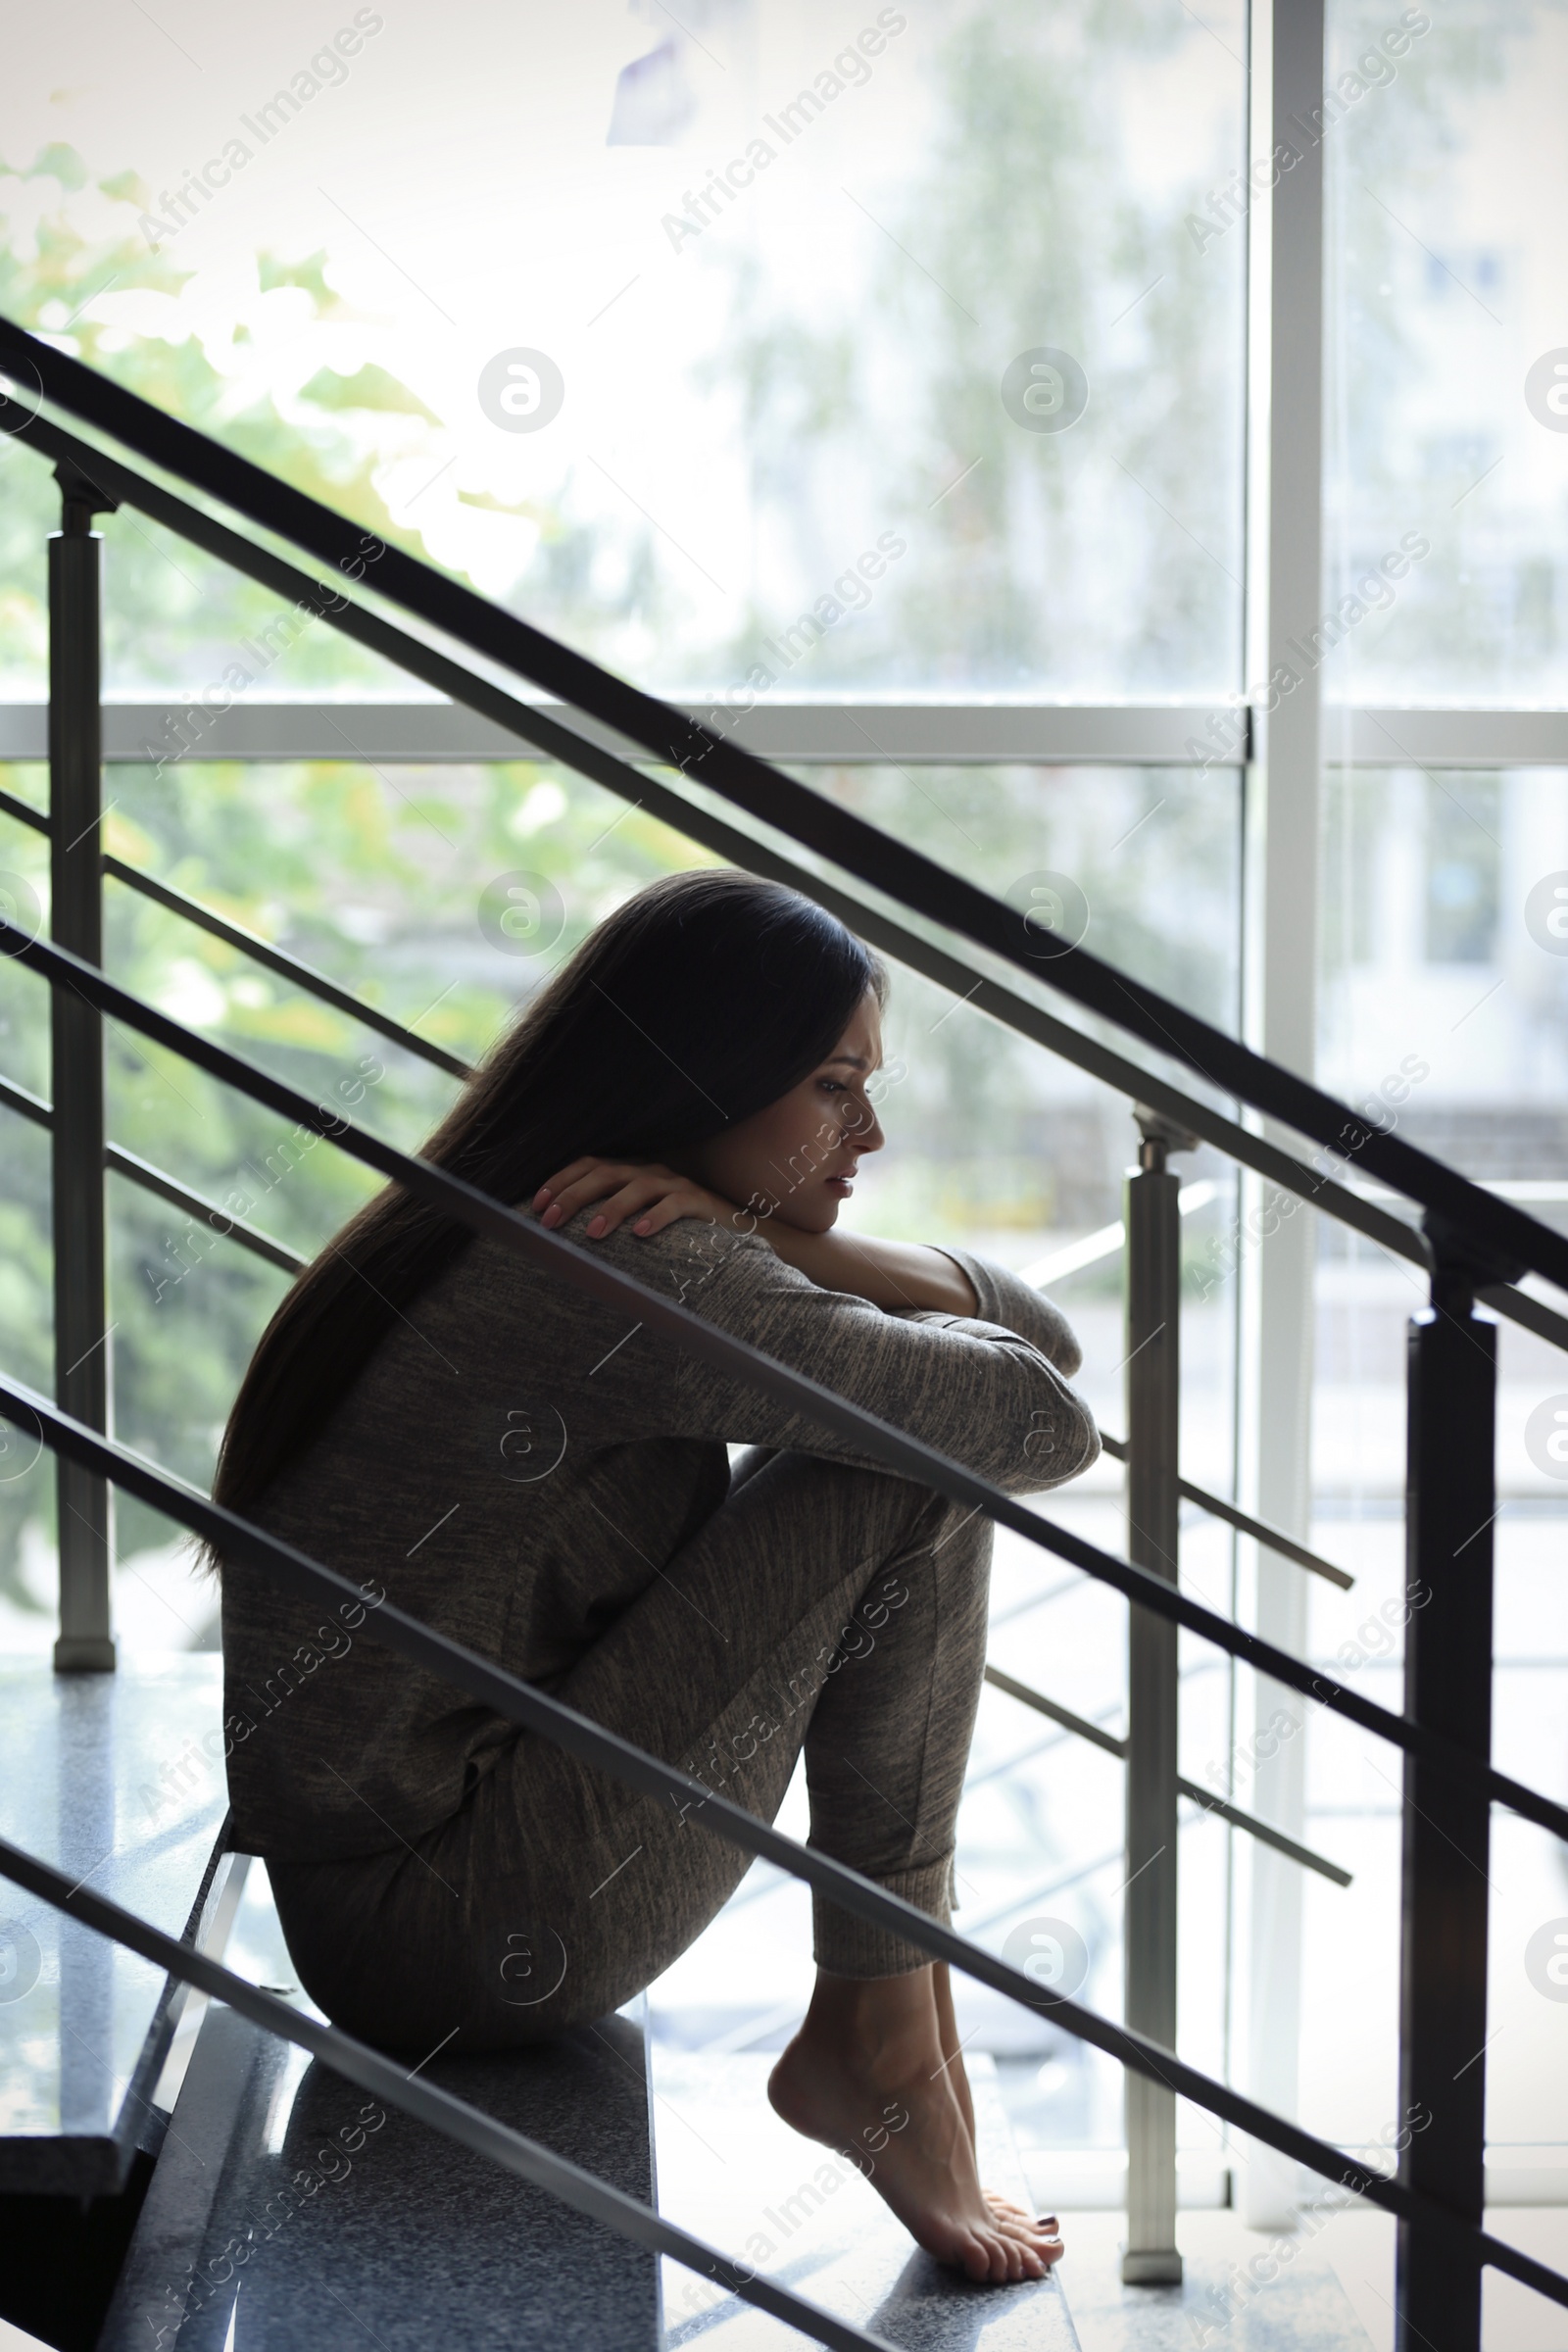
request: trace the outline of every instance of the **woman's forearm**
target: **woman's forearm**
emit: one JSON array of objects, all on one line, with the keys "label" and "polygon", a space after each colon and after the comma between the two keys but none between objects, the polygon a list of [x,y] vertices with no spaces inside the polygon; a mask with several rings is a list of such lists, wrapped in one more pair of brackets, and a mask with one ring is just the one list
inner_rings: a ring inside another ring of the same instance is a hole
[{"label": "woman's forearm", "polygon": [[761,1221],[756,1229],[782,1258],[821,1288],[858,1296],[887,1310],[925,1309],[973,1318],[978,1312],[978,1298],[964,1271],[940,1250],[922,1245],[899,1243],[837,1230],[816,1234],[802,1232],[774,1218]]}]

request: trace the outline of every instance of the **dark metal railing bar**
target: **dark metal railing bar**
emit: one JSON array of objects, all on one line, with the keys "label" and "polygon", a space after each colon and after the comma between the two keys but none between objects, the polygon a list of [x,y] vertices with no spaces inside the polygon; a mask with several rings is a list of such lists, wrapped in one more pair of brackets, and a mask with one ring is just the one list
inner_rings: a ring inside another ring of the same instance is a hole
[{"label": "dark metal railing bar", "polygon": [[[103,871],[170,911],[201,927],[303,990],[366,1024],[401,1047],[436,1064],[449,1074],[465,1080],[471,1074],[470,1065],[362,1000],[311,966],[191,898],[109,854],[103,858]],[[48,836],[51,829],[48,816],[0,789],[0,811]],[[302,573],[298,578],[301,586],[313,586]]]},{"label": "dark metal railing bar", "polygon": [[1178,1792],[1203,1810],[1225,1820],[1231,1826],[1267,1844],[1303,1867],[1312,1870],[1344,1888],[1353,1884],[1351,1873],[1295,1840],[1267,1823],[1229,1802],[1198,1783],[1178,1775]]},{"label": "dark metal railing bar", "polygon": [[1082,1717],[988,1662],[985,1668],[986,1682],[1119,1761],[1125,1761],[1128,1745],[1126,1739],[1110,1732],[1102,1725]]},{"label": "dark metal railing bar", "polygon": [[[102,965],[102,536],[93,528],[96,515],[118,505],[66,462],[55,467],[61,522],[47,540],[48,644],[49,935],[59,946],[95,965]],[[102,1429],[110,1426],[111,1385],[107,1211],[105,1180],[106,1041],[101,1011],[78,994],[57,990],[50,999],[50,1182],[54,1391],[65,1408]],[[67,1461],[57,1464],[59,1632],[53,1654],[57,1672],[114,1671],[116,1652],[110,1626],[110,1585],[115,1546],[113,1490]]]},{"label": "dark metal railing bar", "polygon": [[1321,1557],[1271,1524],[1255,1519],[1237,1506],[1183,1478],[1178,1481],[1179,1494],[1210,1515],[1218,1518],[1263,1546],[1299,1565],[1345,1591],[1354,1589],[1354,1576]]},{"label": "dark metal railing bar", "polygon": [[414,1157],[160,1012],[94,967],[42,939],[26,939],[0,915],[0,952],[6,952],[224,1082],[320,1136],[479,1234],[498,1239],[542,1272],[631,1314],[717,1368],[864,1447],[892,1469],[989,1517],[1251,1666],[1464,1783],[1485,1788],[1493,1799],[1568,1839],[1568,1809],[1511,1780],[1458,1745],[1380,1707],[1186,1595],[1175,1586],[1084,1541],[879,1417],[788,1367],[450,1172]]},{"label": "dark metal railing bar", "polygon": [[1478,1285],[1475,1294],[1477,1300],[1555,1347],[1568,1348],[1568,1321],[1558,1312],[1515,1285]]},{"label": "dark metal railing bar", "polygon": [[[458,702],[511,731],[543,755],[587,776],[737,866],[799,889],[898,960],[1112,1088],[1178,1120],[1216,1149],[1392,1252],[1426,1269],[1429,1255],[1418,1230],[1182,1090],[992,980],[980,979],[956,956],[786,858],[370,612],[349,601],[92,446],[36,417],[11,425],[18,407],[0,396],[0,425],[94,470],[106,489],[281,596],[311,606],[326,623]],[[1568,1319],[1504,1284],[1478,1293],[1496,1310],[1568,1350]]]},{"label": "dark metal railing bar", "polygon": [[837,2352],[897,2352],[896,2346],[745,2266],[587,2171],[330,2025],[323,2025],[108,1899],[69,1881],[67,1876],[0,1837],[0,1875],[281,2038],[290,2041],[337,2073],[448,2138],[543,2188],[575,2210],[652,2253],[667,2256]]},{"label": "dark metal railing bar", "polygon": [[106,1148],[105,1164],[110,1169],[204,1222],[221,1239],[231,1240],[292,1277],[302,1271],[308,1261],[266,1232],[231,1214],[177,1182],[151,1163],[111,1142]]},{"label": "dark metal railing bar", "polygon": [[[1347,1591],[1353,1589],[1355,1579],[1348,1572],[1321,1557],[1271,1524],[1253,1518],[1232,1503],[1182,1477],[1177,1481],[1180,1495],[1270,1549]],[[1102,1447],[1114,1458],[1125,1462],[1128,1450],[1125,1441],[1101,1431]]]},{"label": "dark metal railing bar", "polygon": [[0,318],[0,359],[15,380],[36,382],[40,394],[352,579],[363,579],[373,545],[374,594],[402,607],[469,650],[522,675],[685,774],[694,774],[735,804],[921,914],[991,952],[1306,1138],[1353,1152],[1362,1165],[1496,1258],[1503,1265],[1535,1270],[1568,1291],[1568,1238],[1480,1189],[1428,1153],[1374,1125],[1352,1108],[1077,946],[1044,965],[1020,914],[916,851],[462,585],[351,523],[331,510],[75,360]]},{"label": "dark metal railing bar", "polygon": [[470,1065],[364,1001],[310,966],[190,898],[111,855],[104,858],[105,873],[185,920],[201,928],[296,986],[462,1081],[471,1076]]},{"label": "dark metal railing bar", "polygon": [[[1030,2010],[1044,2012],[1077,2037],[1400,2219],[1470,2243],[1477,2256],[1568,2305],[1568,2280],[1424,2197],[1189,2065],[1173,2052],[1067,1998],[1048,1994],[1030,1978],[825,1853],[796,1841],[721,1795],[384,1600],[365,1616],[363,1629],[382,1644],[638,1793],[674,1804],[710,1832],[803,1880],[852,1915],[885,1929]],[[295,1547],[177,1483],[18,1383],[0,1376],[0,1408],[10,1417],[28,1414],[49,1446],[88,1465],[215,1544],[226,1560],[246,1562],[291,1592],[335,1605],[363,1599],[356,1585]],[[69,1890],[60,1906],[108,1933],[156,1934],[79,1886]],[[65,1878],[0,1839],[0,1870],[53,1902]],[[174,1974],[216,1965],[161,1936],[152,1955]]]},{"label": "dark metal railing bar", "polygon": [[[47,836],[52,831],[47,813],[32,807],[7,791],[0,789],[0,812],[29,828]],[[5,404],[0,400],[0,409]]]},{"label": "dark metal railing bar", "polygon": [[[307,1261],[268,1234],[221,1209],[129,1151],[110,1141],[105,1148],[105,1166],[193,1216],[203,1219],[220,1238],[231,1239],[290,1275],[300,1273]],[[53,1126],[52,1107],[45,1100],[6,1078],[0,1076],[0,1105],[48,1130]]]},{"label": "dark metal railing bar", "polygon": [[[1294,1840],[1279,1830],[1185,1777],[1177,1775],[1177,1792],[1294,1860],[1345,1887],[1352,1884],[1352,1876],[1338,1865]],[[986,1681],[1079,1738],[1125,1763],[1129,1742],[988,1663],[985,1669]]]},{"label": "dark metal railing bar", "polygon": [[52,1107],[47,1101],[8,1078],[0,1077],[0,1103],[33,1123],[49,1129],[54,1125]]}]

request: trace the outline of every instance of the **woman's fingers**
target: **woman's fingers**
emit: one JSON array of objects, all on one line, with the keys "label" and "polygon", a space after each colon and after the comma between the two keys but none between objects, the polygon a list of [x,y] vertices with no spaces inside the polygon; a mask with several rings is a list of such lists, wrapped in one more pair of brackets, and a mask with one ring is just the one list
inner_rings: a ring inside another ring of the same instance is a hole
[{"label": "woman's fingers", "polygon": [[599,1175],[581,1178],[555,1194],[541,1215],[540,1222],[547,1227],[556,1227],[569,1220],[582,1208],[618,1189],[621,1179],[612,1171]]},{"label": "woman's fingers", "polygon": [[710,1214],[691,1186],[677,1185],[665,1191],[662,1197],[651,1203],[643,1214],[635,1220],[633,1229],[639,1238],[648,1238],[684,1217]]},{"label": "woman's fingers", "polygon": [[612,1232],[629,1217],[648,1207],[651,1201],[658,1199],[664,1188],[657,1180],[641,1177],[623,1185],[607,1200],[585,1228],[588,1239],[601,1239]]},{"label": "woman's fingers", "polygon": [[609,1164],[591,1155],[584,1155],[575,1159],[560,1170],[538,1189],[541,1195],[553,1195],[564,1186],[591,1171]]},{"label": "woman's fingers", "polygon": [[537,1209],[548,1200],[560,1198],[564,1191],[586,1181],[605,1179],[619,1184],[641,1175],[662,1178],[670,1185],[682,1181],[672,1171],[656,1163],[637,1163],[606,1160],[601,1155],[582,1155],[564,1167],[539,1187],[533,1198],[532,1205]]},{"label": "woman's fingers", "polygon": [[584,1229],[586,1239],[602,1240],[631,1218],[639,1238],[648,1238],[682,1217],[712,1217],[715,1211],[708,1194],[688,1179],[663,1166],[610,1162],[589,1156],[570,1163],[538,1189],[532,1203],[543,1225],[552,1228],[564,1224],[590,1203],[602,1203]]},{"label": "woman's fingers", "polygon": [[651,1173],[626,1164],[589,1158],[573,1163],[540,1189],[533,1201],[536,1211],[545,1204],[540,1221],[551,1227],[566,1221],[585,1205],[622,1189],[629,1181]]},{"label": "woman's fingers", "polygon": [[605,1164],[585,1155],[569,1163],[538,1188],[532,1202],[535,1211],[542,1211],[549,1202],[559,1198],[563,1190]]},{"label": "woman's fingers", "polygon": [[566,1187],[554,1199],[541,1219],[542,1223],[552,1226],[566,1222],[592,1203],[599,1202],[608,1205],[634,1188],[627,1183],[628,1170],[603,1169]]},{"label": "woman's fingers", "polygon": [[543,1215],[542,1225],[557,1225],[597,1200],[601,1205],[582,1230],[591,1242],[600,1242],[631,1216],[641,1216],[670,1195],[680,1179],[658,1169],[605,1169],[595,1176],[584,1176],[567,1188]]}]

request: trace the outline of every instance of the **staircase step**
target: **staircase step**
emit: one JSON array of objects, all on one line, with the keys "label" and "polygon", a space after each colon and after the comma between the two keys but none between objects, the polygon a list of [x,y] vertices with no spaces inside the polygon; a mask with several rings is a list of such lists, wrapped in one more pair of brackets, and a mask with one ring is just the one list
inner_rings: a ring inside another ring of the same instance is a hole
[{"label": "staircase step", "polygon": [[1119,2256],[1126,2234],[1125,2213],[1078,2212],[1064,2219],[1074,2309],[1089,2352],[1372,2352],[1371,2341],[1334,2267],[1335,2224],[1316,2236],[1308,2219],[1297,2232],[1279,2238],[1248,2228],[1234,2211],[1181,2213],[1177,2231],[1184,2255],[1184,2279],[1177,2285],[1123,2285]]},{"label": "staircase step", "polygon": [[[0,1828],[5,1836],[173,1936],[210,1937],[231,1860],[218,1849],[228,1803],[221,1751],[221,1660],[187,1653],[128,1663],[115,1673],[55,1674],[41,1657],[0,1659]],[[0,2192],[102,2197],[124,2187],[137,2148],[156,2154],[163,2122],[151,2102],[186,1994],[160,1971],[0,1879]]]},{"label": "staircase step", "polygon": [[[1007,2288],[977,2286],[918,2250],[870,2185],[853,2167],[789,2130],[766,2105],[765,2084],[774,2057],[765,2053],[703,2053],[654,2045],[654,2083],[662,2212],[835,2313],[916,2352],[970,2352],[983,2340],[985,2352],[1080,2352],[1059,2275]],[[710,2281],[666,2262],[664,2295],[668,2352],[710,2341],[724,2352],[782,2352],[801,2337]],[[1029,2196],[990,2058],[965,2056],[975,2101],[982,2174],[987,2185],[1024,2204]]]},{"label": "staircase step", "polygon": [[[656,2261],[552,2197],[399,2112],[389,2111],[306,2053],[215,2004],[202,2022],[98,2351],[137,2352],[177,2339],[181,2352],[307,2352],[312,2344],[380,2344],[388,2352],[427,2352],[431,2344],[463,2345],[466,2352],[514,2352],[518,2345],[655,2352],[660,2342]],[[645,2035],[637,2019],[619,2014],[533,2050],[500,2056],[436,2055],[419,2073],[647,2203],[655,2196]],[[279,1939],[270,1952],[256,1927],[257,1867],[241,1917],[231,1963],[260,1983],[286,1984],[290,1970]]]}]

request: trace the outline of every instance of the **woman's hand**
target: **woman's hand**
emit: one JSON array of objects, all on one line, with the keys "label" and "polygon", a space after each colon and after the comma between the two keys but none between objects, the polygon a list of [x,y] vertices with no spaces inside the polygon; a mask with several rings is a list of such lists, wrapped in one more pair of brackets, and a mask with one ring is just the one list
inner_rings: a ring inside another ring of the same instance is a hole
[{"label": "woman's hand", "polygon": [[605,1203],[585,1228],[585,1239],[601,1240],[630,1219],[632,1232],[645,1239],[683,1217],[731,1225],[743,1215],[735,1204],[667,1167],[652,1163],[632,1163],[586,1156],[573,1161],[539,1188],[532,1204],[545,1227],[559,1227],[595,1200]]}]

